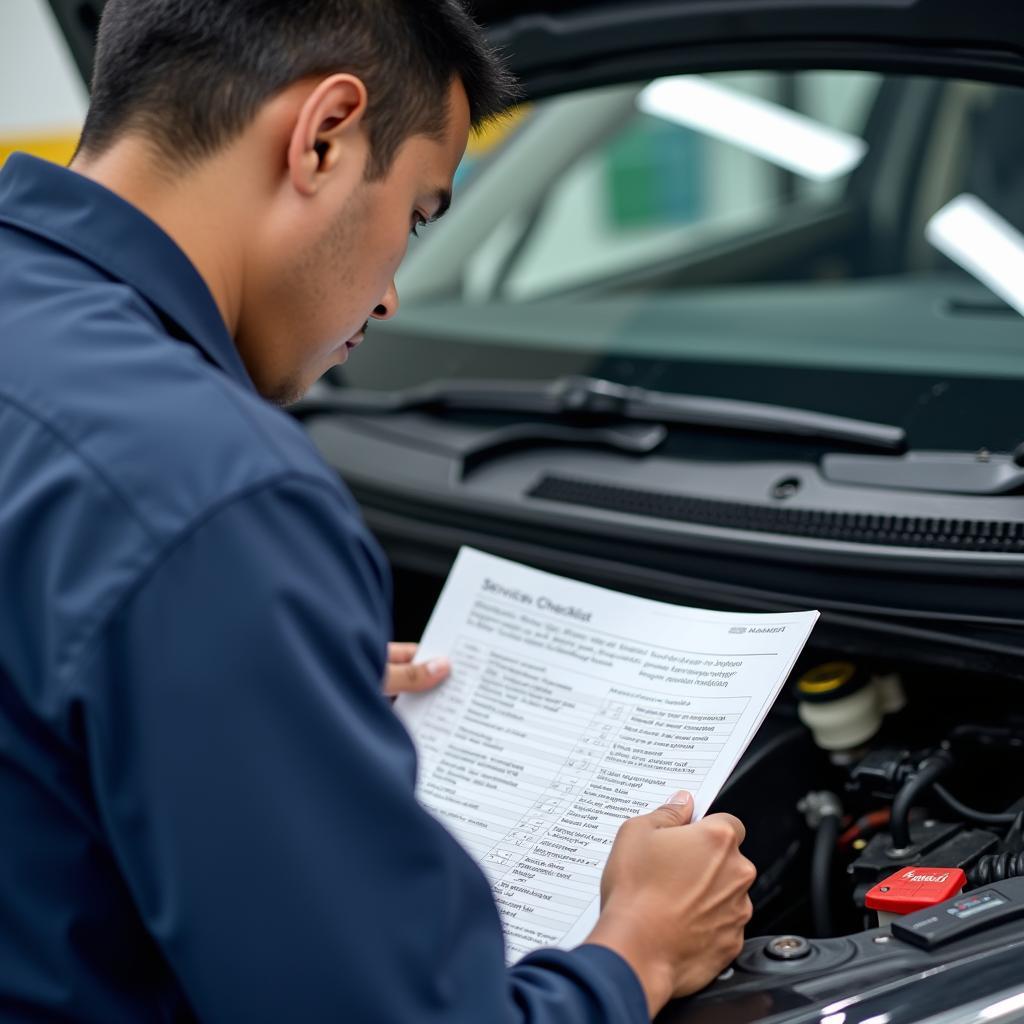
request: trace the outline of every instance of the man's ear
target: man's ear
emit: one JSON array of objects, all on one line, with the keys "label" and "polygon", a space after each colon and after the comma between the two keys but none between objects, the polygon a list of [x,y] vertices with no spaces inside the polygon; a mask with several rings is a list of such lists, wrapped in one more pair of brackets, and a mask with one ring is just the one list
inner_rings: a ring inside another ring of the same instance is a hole
[{"label": "man's ear", "polygon": [[319,82],[303,103],[293,127],[288,149],[288,169],[292,185],[302,195],[311,196],[317,193],[328,176],[340,169],[362,177],[367,157],[365,134],[362,129],[367,107],[367,90],[361,79],[349,74],[336,74]]}]

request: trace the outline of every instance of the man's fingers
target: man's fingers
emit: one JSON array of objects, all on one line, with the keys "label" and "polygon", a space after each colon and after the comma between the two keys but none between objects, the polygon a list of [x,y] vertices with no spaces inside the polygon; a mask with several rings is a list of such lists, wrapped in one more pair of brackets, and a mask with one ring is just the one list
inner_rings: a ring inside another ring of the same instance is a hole
[{"label": "man's fingers", "polygon": [[692,818],[694,808],[692,794],[682,791],[673,796],[666,804],[647,815],[648,820],[657,828],[677,827],[689,824]]},{"label": "man's fingers", "polygon": [[418,650],[418,645],[414,643],[390,643],[388,646],[388,662],[391,664],[407,664],[412,662]]},{"label": "man's fingers", "polygon": [[[676,827],[689,824],[692,820],[694,807],[692,795],[683,791],[674,795],[666,804],[645,816],[656,828]],[[746,834],[745,825],[731,814],[718,813],[704,817],[699,827],[711,830],[734,835],[737,845],[743,844]]]},{"label": "man's fingers", "polygon": [[447,659],[439,658],[423,664],[413,665],[393,664],[388,667],[385,689],[385,695],[394,696],[403,693],[414,693],[429,690],[441,683],[450,674],[450,664]]},{"label": "man's fingers", "polygon": [[717,813],[708,816],[702,820],[706,823],[712,823],[713,827],[720,828],[728,827],[735,833],[738,844],[742,844],[746,837],[746,830],[744,824],[737,818],[730,814],[724,813]]}]

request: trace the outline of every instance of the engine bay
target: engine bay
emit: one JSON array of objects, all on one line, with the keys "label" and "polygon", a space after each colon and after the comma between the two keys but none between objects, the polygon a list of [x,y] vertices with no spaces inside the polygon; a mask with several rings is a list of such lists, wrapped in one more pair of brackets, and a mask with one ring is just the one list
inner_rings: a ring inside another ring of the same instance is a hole
[{"label": "engine bay", "polygon": [[751,895],[756,909],[743,955],[700,997],[668,1008],[663,1020],[684,1021],[710,1014],[718,1021],[751,1021],[781,1014],[793,1015],[835,999],[959,968],[986,954],[1002,956],[1009,948],[1018,959],[1024,938],[1024,795],[1020,782],[1024,750],[1024,717],[1012,711],[1018,704],[1015,681],[841,660],[821,661],[819,652],[802,663],[713,809],[737,814],[749,829],[744,850],[760,871]]}]

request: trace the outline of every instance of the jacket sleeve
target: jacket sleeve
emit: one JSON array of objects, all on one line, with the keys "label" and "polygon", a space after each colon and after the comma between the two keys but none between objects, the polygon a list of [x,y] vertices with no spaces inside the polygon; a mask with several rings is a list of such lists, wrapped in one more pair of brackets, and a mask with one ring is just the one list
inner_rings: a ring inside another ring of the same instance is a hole
[{"label": "jacket sleeve", "polygon": [[341,492],[318,480],[289,476],[225,504],[165,549],[105,628],[79,678],[96,798],[114,854],[146,927],[160,946],[200,1020],[211,1024],[267,1021],[481,1024],[576,1024],[647,1022],[645,999],[636,977],[618,955],[599,947],[537,953],[506,970],[499,919],[485,876],[453,839],[414,799],[415,759],[410,740],[381,692],[390,622],[387,567]]}]

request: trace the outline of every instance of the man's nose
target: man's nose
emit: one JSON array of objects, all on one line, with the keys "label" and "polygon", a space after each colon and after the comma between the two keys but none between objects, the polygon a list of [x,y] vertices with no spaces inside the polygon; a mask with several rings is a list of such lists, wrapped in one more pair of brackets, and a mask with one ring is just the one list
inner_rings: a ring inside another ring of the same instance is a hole
[{"label": "man's nose", "polygon": [[393,280],[386,293],[382,298],[380,303],[374,310],[372,314],[372,318],[377,320],[384,321],[391,319],[397,314],[400,303],[396,287]]}]

